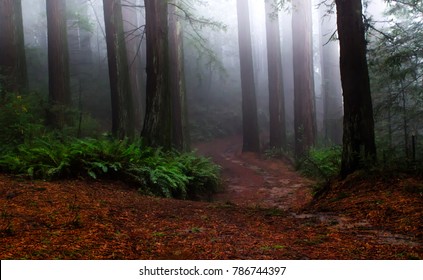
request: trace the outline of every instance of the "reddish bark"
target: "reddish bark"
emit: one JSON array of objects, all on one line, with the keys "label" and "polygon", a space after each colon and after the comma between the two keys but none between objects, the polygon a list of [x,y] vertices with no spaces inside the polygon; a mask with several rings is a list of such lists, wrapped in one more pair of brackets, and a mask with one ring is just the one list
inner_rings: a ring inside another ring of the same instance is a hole
[{"label": "reddish bark", "polygon": [[282,148],[282,147],[286,148],[286,136],[285,113],[285,105],[283,87],[283,77],[282,64],[280,39],[279,22],[279,18],[277,12],[274,16],[275,11],[270,0],[265,2],[267,45],[268,71],[269,95],[269,125],[270,147]]}]

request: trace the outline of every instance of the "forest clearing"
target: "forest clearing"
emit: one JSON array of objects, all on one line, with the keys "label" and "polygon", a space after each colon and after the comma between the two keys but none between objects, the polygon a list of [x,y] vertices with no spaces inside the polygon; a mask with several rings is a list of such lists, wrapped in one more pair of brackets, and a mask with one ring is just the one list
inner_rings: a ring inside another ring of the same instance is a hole
[{"label": "forest clearing", "polygon": [[311,204],[311,191],[314,182],[301,177],[286,163],[278,159],[261,158],[256,155],[244,155],[239,153],[240,137],[231,137],[199,145],[199,152],[213,157],[223,166],[222,173],[225,189],[209,202],[168,199],[144,196],[128,185],[112,181],[65,180],[49,182],[23,180],[4,175],[0,175],[0,193],[1,209],[0,228],[1,232],[0,259],[251,259],[423,259],[422,227],[423,209],[422,185],[421,180],[407,176],[396,178],[373,177],[365,179],[355,173],[345,181],[332,185],[333,189],[323,198]]}]

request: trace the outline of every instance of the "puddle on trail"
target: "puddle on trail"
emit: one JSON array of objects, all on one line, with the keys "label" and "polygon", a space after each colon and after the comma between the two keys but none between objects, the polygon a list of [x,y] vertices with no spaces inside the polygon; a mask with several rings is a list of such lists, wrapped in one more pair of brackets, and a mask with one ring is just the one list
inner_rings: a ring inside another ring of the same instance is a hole
[{"label": "puddle on trail", "polygon": [[414,237],[402,234],[397,234],[380,228],[376,228],[366,221],[354,221],[349,218],[337,215],[333,213],[313,213],[301,214],[291,213],[291,216],[298,219],[303,219],[305,223],[310,223],[312,224],[321,223],[325,224],[329,227],[335,228],[340,231],[344,231],[353,232],[357,238],[362,240],[371,239],[375,240],[381,244],[416,246],[422,246],[421,242],[417,241]]}]

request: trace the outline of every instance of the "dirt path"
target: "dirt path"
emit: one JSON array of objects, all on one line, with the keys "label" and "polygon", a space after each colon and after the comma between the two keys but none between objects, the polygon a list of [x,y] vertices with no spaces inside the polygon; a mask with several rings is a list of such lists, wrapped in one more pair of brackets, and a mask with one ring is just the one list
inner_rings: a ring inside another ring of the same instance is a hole
[{"label": "dirt path", "polygon": [[422,198],[419,193],[421,182],[412,178],[393,181],[348,180],[328,194],[316,208],[304,207],[310,200],[310,187],[313,182],[301,177],[287,164],[279,160],[262,158],[252,154],[241,154],[241,138],[233,137],[197,145],[199,153],[211,157],[223,167],[222,173],[226,186],[225,191],[214,196],[214,202],[188,201],[160,198],[141,195],[132,187],[115,181],[65,180],[50,182],[18,179],[0,173],[0,259],[411,259],[423,259],[422,225],[423,209]]},{"label": "dirt path", "polygon": [[303,178],[289,165],[281,160],[260,158],[259,155],[252,153],[241,153],[242,145],[242,140],[240,136],[235,136],[204,143],[197,144],[198,153],[205,156],[210,157],[217,163],[222,166],[222,174],[224,182],[224,191],[214,196],[214,201],[228,202],[244,206],[273,207],[285,210],[291,210],[295,211],[303,206],[311,200],[310,191],[313,181]]},{"label": "dirt path", "polygon": [[197,144],[198,153],[211,158],[222,167],[222,175],[224,182],[224,190],[216,195],[213,200],[217,202],[229,202],[240,206],[253,207],[276,208],[286,211],[293,218],[305,223],[316,222],[330,229],[347,233],[356,232],[359,239],[364,240],[371,240],[383,244],[417,246],[422,245],[412,236],[394,233],[385,228],[373,225],[365,218],[360,215],[353,217],[344,213],[312,211],[304,213],[304,207],[312,201],[311,189],[315,182],[305,178],[295,171],[292,166],[281,160],[275,159],[267,159],[262,156],[252,153],[242,153],[242,140],[239,135]]}]

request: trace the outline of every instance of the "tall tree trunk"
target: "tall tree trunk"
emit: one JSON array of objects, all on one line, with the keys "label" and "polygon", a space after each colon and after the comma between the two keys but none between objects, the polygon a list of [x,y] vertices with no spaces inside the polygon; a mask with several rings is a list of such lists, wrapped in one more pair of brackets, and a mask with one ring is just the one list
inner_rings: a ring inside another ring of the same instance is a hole
[{"label": "tall tree trunk", "polygon": [[3,87],[7,91],[18,91],[21,89],[26,88],[28,83],[26,62],[24,44],[24,38],[22,16],[21,0],[1,0],[0,3],[0,81]]},{"label": "tall tree trunk", "polygon": [[267,47],[268,71],[269,95],[269,107],[270,125],[269,129],[270,139],[270,147],[281,148],[286,148],[286,137],[285,114],[285,108],[282,65],[281,48],[280,40],[279,19],[278,14],[274,7],[274,1],[266,0],[265,3],[266,25]]},{"label": "tall tree trunk", "polygon": [[314,82],[313,57],[312,32],[312,24],[311,1],[307,0],[292,0],[293,10],[292,22],[293,34],[293,54],[294,76],[294,107],[295,153],[297,157],[303,156],[310,147],[314,145],[316,136],[316,128]]},{"label": "tall tree trunk", "polygon": [[169,76],[168,72],[169,64],[168,33],[168,24],[167,1],[159,0],[145,0],[146,25],[147,59],[147,80],[146,103],[146,113],[143,130],[140,136],[144,137],[148,145],[170,149],[171,147],[171,99],[169,83]]},{"label": "tall tree trunk", "polygon": [[119,139],[127,138],[133,138],[135,133],[133,105],[129,75],[127,56],[123,29],[122,10],[120,0],[103,0],[107,49],[109,70],[109,75],[111,94],[112,116],[112,132],[113,136]]},{"label": "tall tree trunk", "polygon": [[408,126],[407,106],[406,90],[403,83],[403,79],[400,82],[401,103],[402,117],[403,124],[404,150],[404,154],[406,158],[409,158],[410,153],[409,140],[408,142],[409,137]]},{"label": "tall tree trunk", "polygon": [[138,0],[126,0],[126,6],[122,7],[122,10],[124,21],[125,41],[127,50],[127,55],[130,79],[133,104],[134,110],[135,126],[137,130],[141,131],[143,123],[145,109],[143,100],[145,100],[145,85],[143,80],[144,70],[142,67],[142,46],[143,30],[140,26],[139,20],[140,14]]},{"label": "tall tree trunk", "polygon": [[238,28],[239,50],[241,77],[242,99],[243,133],[243,152],[258,152],[260,148],[257,111],[257,102],[255,93],[254,72],[250,29],[249,10],[248,1],[241,0],[237,0]]},{"label": "tall tree trunk", "polygon": [[69,52],[71,55],[69,59],[70,67],[70,74],[77,83],[77,87],[75,91],[78,94],[77,99],[79,115],[78,122],[78,128],[77,137],[81,137],[83,132],[82,130],[84,99],[87,95],[94,91],[92,80],[93,80],[93,61],[91,45],[91,41],[92,33],[87,27],[84,19],[88,18],[88,4],[86,0],[67,0],[70,5],[77,8],[77,15],[67,19],[68,25],[67,33]]},{"label": "tall tree trunk", "polygon": [[67,39],[66,5],[64,0],[46,0],[47,17],[48,39],[48,55],[49,77],[49,101],[50,105],[49,114],[47,121],[50,126],[60,129],[64,127],[65,125],[70,124],[70,121],[66,116],[71,103],[70,79],[69,68],[69,59]]},{"label": "tall tree trunk", "polygon": [[190,146],[188,126],[186,97],[185,84],[184,66],[183,43],[183,39],[181,31],[181,24],[178,18],[176,6],[181,1],[177,0],[172,0],[169,4],[169,52],[170,64],[170,85],[172,97],[172,143],[174,148],[181,151],[190,151]]},{"label": "tall tree trunk", "polygon": [[374,124],[372,103],[366,53],[366,47],[365,32],[362,15],[362,7],[361,0],[336,0],[338,33],[340,45],[340,64],[344,103],[343,147],[341,169],[341,176],[345,176],[363,167],[363,163],[368,162],[373,163],[376,159],[376,151],[374,135]]}]

